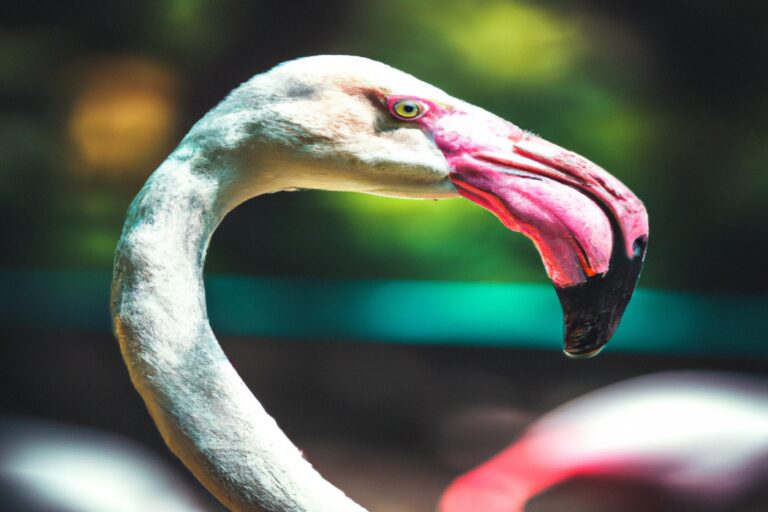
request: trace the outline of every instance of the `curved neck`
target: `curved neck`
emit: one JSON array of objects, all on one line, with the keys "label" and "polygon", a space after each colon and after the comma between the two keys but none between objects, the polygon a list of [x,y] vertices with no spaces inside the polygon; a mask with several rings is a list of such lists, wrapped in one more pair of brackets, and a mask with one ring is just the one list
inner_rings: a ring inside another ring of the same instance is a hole
[{"label": "curved neck", "polygon": [[229,208],[224,180],[194,168],[195,159],[178,151],[162,164],[132,203],[116,253],[112,293],[112,313],[115,331],[133,383],[143,398],[152,417],[169,447],[208,489],[227,507],[235,511],[362,512],[361,508],[316,472],[266,412],[236,372],[221,349],[208,323],[202,274],[205,254],[212,233]]}]

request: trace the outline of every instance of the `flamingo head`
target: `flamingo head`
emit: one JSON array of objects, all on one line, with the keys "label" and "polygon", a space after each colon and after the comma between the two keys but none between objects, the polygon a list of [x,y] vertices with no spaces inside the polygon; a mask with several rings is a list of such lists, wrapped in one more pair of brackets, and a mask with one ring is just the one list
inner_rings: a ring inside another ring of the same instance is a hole
[{"label": "flamingo head", "polygon": [[[387,65],[359,57],[319,56],[289,61],[243,84],[199,124],[207,130],[194,130],[189,134],[217,132],[216,141],[224,140],[248,164],[237,179],[241,184],[248,168],[266,168],[271,190],[304,188],[350,191],[402,197],[431,198],[462,196],[493,212],[509,229],[523,233],[533,241],[556,288],[565,314],[565,353],[573,357],[588,357],[597,353],[612,336],[632,294],[644,260],[648,231],[647,213],[641,201],[620,181],[588,160],[522,130],[515,125]],[[197,145],[205,145],[205,136],[196,138]]]}]

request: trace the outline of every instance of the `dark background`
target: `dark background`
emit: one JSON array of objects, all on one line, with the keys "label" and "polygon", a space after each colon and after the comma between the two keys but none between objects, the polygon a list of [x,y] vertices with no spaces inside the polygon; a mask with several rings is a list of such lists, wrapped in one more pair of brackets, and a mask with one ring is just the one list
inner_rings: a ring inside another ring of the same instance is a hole
[{"label": "dark background", "polygon": [[[286,59],[313,54],[360,54],[391,64],[594,160],[625,182],[645,201],[651,216],[651,247],[640,287],[724,296],[762,297],[768,293],[765,246],[768,239],[768,46],[765,33],[765,7],[758,2],[685,2],[543,1],[370,0],[355,2],[150,0],[140,1],[19,2],[5,7],[0,22],[0,269],[13,272],[90,270],[108,272],[126,207],[150,172],[163,160],[191,125],[236,85]],[[555,350],[424,347],[314,340],[223,339],[221,343],[257,396],[323,472],[374,510],[429,510],[450,478],[500,449],[540,413],[598,386],[661,369],[704,368],[766,375],[768,364],[762,358],[613,354],[609,351],[594,362],[564,361]],[[464,201],[417,202],[344,194],[307,192],[263,197],[241,206],[226,219],[214,238],[207,267],[209,272],[308,279],[401,279],[545,282],[540,261],[528,241],[503,229],[488,213]],[[31,326],[0,330],[0,406],[4,412],[98,427],[141,441],[165,456],[165,449],[131,387],[111,335]],[[653,336],[654,319],[648,318],[649,336]]]}]

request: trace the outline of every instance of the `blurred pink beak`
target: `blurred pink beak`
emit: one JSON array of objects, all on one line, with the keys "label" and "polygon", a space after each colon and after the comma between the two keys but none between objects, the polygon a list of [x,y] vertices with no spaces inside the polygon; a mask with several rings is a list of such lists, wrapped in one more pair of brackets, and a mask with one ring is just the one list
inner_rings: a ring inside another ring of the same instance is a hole
[{"label": "blurred pink beak", "polygon": [[548,274],[554,283],[565,315],[565,354],[578,358],[595,356],[612,336],[631,297],[643,265],[648,237],[648,219],[644,205],[625,185],[597,165],[582,157],[523,131],[510,123],[479,109],[475,112],[444,111],[435,113],[425,121],[452,169],[450,178],[460,194],[494,213],[509,229],[523,233],[533,241],[540,253]]}]

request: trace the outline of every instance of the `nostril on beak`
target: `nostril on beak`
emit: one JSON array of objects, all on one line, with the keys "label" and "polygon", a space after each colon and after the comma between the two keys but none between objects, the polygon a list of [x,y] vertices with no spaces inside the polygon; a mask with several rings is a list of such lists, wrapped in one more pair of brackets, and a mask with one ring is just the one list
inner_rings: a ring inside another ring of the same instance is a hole
[{"label": "nostril on beak", "polygon": [[639,236],[633,243],[633,254],[634,258],[643,257],[645,253],[647,245],[647,236]]}]

